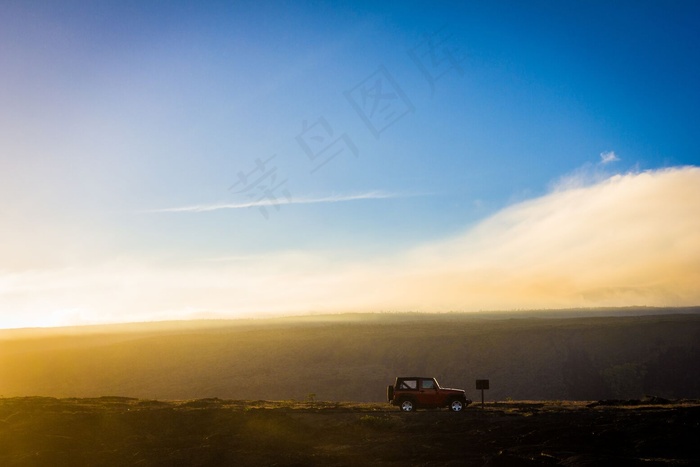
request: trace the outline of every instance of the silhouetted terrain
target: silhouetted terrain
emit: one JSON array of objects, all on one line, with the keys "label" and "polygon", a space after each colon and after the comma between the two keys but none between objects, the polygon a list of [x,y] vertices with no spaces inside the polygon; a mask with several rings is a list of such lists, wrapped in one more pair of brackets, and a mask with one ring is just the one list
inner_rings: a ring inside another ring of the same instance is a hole
[{"label": "silhouetted terrain", "polygon": [[584,400],[641,398],[646,394],[672,399],[700,397],[700,308],[645,309],[567,310],[556,312],[444,314],[363,314],[252,321],[217,321],[161,323],[0,332],[0,396],[93,397],[115,395],[152,399],[186,399],[216,397],[231,399],[304,400],[312,393],[317,400],[372,402],[384,401],[386,387],[399,375],[418,374],[437,377],[443,385],[464,388],[472,399],[478,399],[473,380],[483,378],[491,380],[491,390],[486,393],[487,400],[523,399],[536,400]]},{"label": "silhouetted terrain", "polygon": [[168,402],[111,397],[92,399],[21,398],[0,400],[0,466],[121,466],[125,465],[160,466],[278,465],[282,466],[409,465],[500,466],[611,465],[636,466],[698,465],[700,458],[697,442],[700,437],[700,405],[696,402],[626,406],[599,405],[589,408],[583,403],[513,402],[487,405],[485,410],[473,407],[457,414],[444,410],[422,411],[407,414],[385,404],[305,403],[224,400],[214,399]]}]

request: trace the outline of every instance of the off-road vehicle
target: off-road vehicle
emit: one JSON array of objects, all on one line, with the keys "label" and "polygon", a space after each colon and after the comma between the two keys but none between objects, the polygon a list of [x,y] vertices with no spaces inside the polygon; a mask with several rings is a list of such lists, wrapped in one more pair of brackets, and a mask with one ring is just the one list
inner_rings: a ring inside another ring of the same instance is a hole
[{"label": "off-road vehicle", "polygon": [[387,386],[387,397],[389,402],[393,405],[399,406],[402,411],[406,412],[410,412],[418,408],[436,408],[447,407],[454,412],[460,412],[473,401],[466,398],[465,391],[460,389],[444,388],[440,387],[436,379],[429,377],[397,377],[394,385]]}]

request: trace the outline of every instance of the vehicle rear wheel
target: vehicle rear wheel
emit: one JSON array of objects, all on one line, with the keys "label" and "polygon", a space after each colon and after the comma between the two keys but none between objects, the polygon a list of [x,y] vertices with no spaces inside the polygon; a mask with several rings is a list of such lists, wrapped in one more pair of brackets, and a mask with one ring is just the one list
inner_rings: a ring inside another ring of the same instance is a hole
[{"label": "vehicle rear wheel", "polygon": [[413,401],[407,399],[402,401],[401,400],[400,407],[403,412],[412,412],[415,408]]},{"label": "vehicle rear wheel", "polygon": [[459,399],[455,399],[450,402],[449,407],[452,412],[458,412],[462,411],[464,407],[464,403],[460,400]]}]

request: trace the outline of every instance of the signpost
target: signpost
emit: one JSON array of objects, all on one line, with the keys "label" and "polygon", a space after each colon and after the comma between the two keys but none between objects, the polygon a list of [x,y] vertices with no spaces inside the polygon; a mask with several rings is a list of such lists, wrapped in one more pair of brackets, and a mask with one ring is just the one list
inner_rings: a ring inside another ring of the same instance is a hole
[{"label": "signpost", "polygon": [[481,380],[476,380],[476,388],[477,390],[481,390],[481,399],[482,409],[484,409],[484,390],[488,390],[489,388],[489,380],[487,379],[483,379]]}]

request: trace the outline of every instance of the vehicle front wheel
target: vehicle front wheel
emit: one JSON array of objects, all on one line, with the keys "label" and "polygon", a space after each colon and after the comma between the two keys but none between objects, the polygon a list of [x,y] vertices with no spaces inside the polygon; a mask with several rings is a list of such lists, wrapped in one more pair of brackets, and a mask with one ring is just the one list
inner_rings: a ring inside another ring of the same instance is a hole
[{"label": "vehicle front wheel", "polygon": [[460,412],[464,409],[464,404],[461,400],[455,399],[450,402],[449,407],[452,412]]},{"label": "vehicle front wheel", "polygon": [[413,401],[409,400],[404,400],[400,403],[400,407],[403,412],[411,412],[413,411],[415,407]]}]

